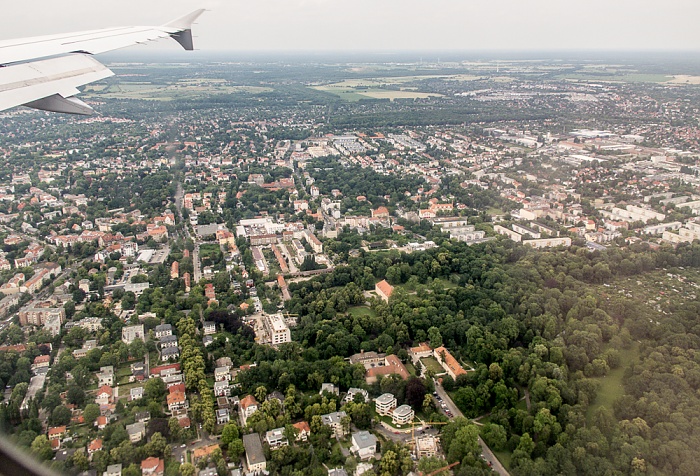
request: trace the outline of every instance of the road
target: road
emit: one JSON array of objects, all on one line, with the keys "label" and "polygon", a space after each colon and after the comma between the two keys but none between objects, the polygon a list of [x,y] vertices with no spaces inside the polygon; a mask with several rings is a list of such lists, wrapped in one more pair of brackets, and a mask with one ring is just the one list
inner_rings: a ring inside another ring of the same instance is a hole
[{"label": "road", "polygon": [[[484,460],[487,461],[495,472],[502,476],[508,476],[510,475],[480,436],[479,435],[478,442],[481,447]],[[436,383],[435,387],[436,391],[448,408],[452,413],[454,417],[464,417],[463,413],[457,407],[442,386]]]},{"label": "road", "polygon": [[172,448],[173,459],[180,463],[182,460],[182,455],[188,451],[193,452],[195,449],[206,446],[219,443],[219,438],[208,434],[205,430],[199,428],[199,425],[192,423],[194,425],[198,435],[198,439],[183,445],[174,445]]}]

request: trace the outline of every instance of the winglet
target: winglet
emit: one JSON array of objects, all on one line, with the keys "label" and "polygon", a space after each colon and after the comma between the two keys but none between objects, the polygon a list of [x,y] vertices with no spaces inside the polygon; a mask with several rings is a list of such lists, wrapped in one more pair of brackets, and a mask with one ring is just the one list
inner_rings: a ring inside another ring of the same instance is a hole
[{"label": "winglet", "polygon": [[184,16],[169,22],[162,26],[174,28],[180,30],[186,30],[190,29],[193,23],[206,9],[198,9]]},{"label": "winglet", "polygon": [[199,9],[182,17],[163,25],[164,28],[177,30],[175,32],[171,32],[170,36],[174,39],[186,50],[190,51],[194,49],[191,27],[193,22],[206,10],[202,9]]}]

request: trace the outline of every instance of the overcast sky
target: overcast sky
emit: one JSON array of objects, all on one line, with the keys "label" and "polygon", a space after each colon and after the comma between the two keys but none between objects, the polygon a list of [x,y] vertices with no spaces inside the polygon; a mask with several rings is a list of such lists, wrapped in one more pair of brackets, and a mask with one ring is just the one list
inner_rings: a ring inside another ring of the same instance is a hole
[{"label": "overcast sky", "polygon": [[309,50],[395,51],[400,50],[597,50],[700,50],[700,29],[696,26],[700,15],[700,2],[695,0],[329,0],[23,0],[2,2],[2,39],[116,26],[160,24],[201,7],[209,8],[194,27],[196,48],[204,50],[266,50],[270,51]]}]

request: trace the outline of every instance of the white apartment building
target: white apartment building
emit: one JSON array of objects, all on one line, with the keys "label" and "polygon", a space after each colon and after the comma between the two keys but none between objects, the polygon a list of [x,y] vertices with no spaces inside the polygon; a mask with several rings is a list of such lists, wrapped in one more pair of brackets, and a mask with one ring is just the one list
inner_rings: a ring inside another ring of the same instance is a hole
[{"label": "white apartment building", "polygon": [[264,315],[263,323],[269,342],[273,347],[287,342],[291,342],[291,333],[285,321],[284,317],[280,314]]}]

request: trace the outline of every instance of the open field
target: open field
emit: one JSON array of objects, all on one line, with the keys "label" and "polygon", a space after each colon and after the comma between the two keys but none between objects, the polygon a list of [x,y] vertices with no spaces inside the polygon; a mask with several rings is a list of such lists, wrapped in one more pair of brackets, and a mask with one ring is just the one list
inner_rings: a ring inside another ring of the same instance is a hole
[{"label": "open field", "polygon": [[334,94],[348,101],[358,101],[363,98],[384,99],[394,100],[397,99],[415,99],[433,97],[441,97],[441,94],[416,91],[414,87],[409,87],[397,89],[383,89],[388,86],[394,87],[409,83],[426,79],[434,79],[438,78],[460,80],[471,80],[469,78],[477,79],[479,78],[463,75],[449,75],[447,76],[439,75],[437,76],[406,76],[382,78],[373,78],[351,79],[329,84],[313,87],[317,90]]},{"label": "open field", "polygon": [[85,90],[86,96],[97,98],[130,99],[137,99],[167,101],[175,99],[193,98],[221,94],[237,94],[241,93],[256,94],[273,91],[269,88],[252,86],[240,86],[230,85],[224,80],[194,80],[190,79],[176,82],[172,84],[154,84],[150,82],[121,82],[109,85],[88,85]]},{"label": "open field", "polygon": [[625,394],[622,383],[623,377],[626,370],[629,366],[638,361],[639,355],[639,344],[635,341],[633,345],[630,349],[620,349],[620,355],[622,364],[619,368],[609,371],[608,376],[593,378],[602,385],[595,399],[588,408],[586,413],[587,421],[591,422],[592,417],[597,409],[604,406],[612,412],[614,401]]},{"label": "open field", "polygon": [[441,365],[437,361],[434,357],[428,357],[421,359],[421,361],[427,370],[432,370],[434,373],[439,374],[446,372]]},{"label": "open field", "polygon": [[620,73],[604,72],[577,72],[575,73],[570,73],[557,76],[557,79],[591,82],[597,82],[636,83],[644,82],[653,83],[670,83],[673,79],[666,75],[658,74]]},{"label": "open field", "polygon": [[368,316],[371,317],[376,317],[375,311],[368,307],[364,306],[353,306],[348,309],[348,312],[351,316],[356,317]]}]

